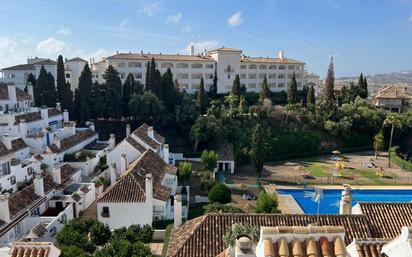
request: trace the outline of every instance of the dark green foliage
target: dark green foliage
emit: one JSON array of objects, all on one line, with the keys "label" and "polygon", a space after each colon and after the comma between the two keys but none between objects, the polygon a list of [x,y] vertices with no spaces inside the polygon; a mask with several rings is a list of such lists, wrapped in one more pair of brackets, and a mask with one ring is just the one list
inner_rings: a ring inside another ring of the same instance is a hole
[{"label": "dark green foliage", "polygon": [[90,234],[91,240],[95,245],[100,246],[104,245],[110,238],[111,237],[111,233],[110,229],[107,224],[104,224],[100,222],[95,222],[90,228]]},{"label": "dark green foliage", "polygon": [[213,84],[210,86],[209,91],[209,97],[212,99],[216,99],[217,97],[217,67],[215,63],[215,68],[213,80]]},{"label": "dark green foliage", "polygon": [[210,203],[204,206],[203,207],[205,215],[207,213],[243,213],[244,211],[240,208],[237,207],[230,204],[223,204],[215,202],[216,203]]},{"label": "dark green foliage", "polygon": [[62,109],[66,109],[70,111],[71,112],[73,108],[73,93],[71,89],[70,83],[66,82],[65,75],[65,70],[64,66],[63,57],[59,55],[57,63],[57,76],[56,80],[57,86],[57,101],[60,102]]},{"label": "dark green foliage", "polygon": [[106,111],[106,117],[116,119],[120,118],[122,114],[122,89],[121,80],[117,71],[110,64],[103,76],[106,82],[105,87],[105,102],[104,100]]},{"label": "dark green foliage", "polygon": [[27,78],[26,85],[25,89],[24,90],[25,92],[29,92],[27,90],[27,84],[31,83],[31,84],[34,90],[35,87],[36,89],[36,79],[34,75],[32,74],[34,73],[30,73]]},{"label": "dark green foliage", "polygon": [[96,257],[114,257],[112,256],[121,257],[131,257],[129,256],[138,257],[151,257],[152,255],[149,247],[146,245],[140,242],[135,243],[131,243],[126,240],[118,239],[120,240],[112,240],[106,245],[101,249],[97,251],[94,255]]},{"label": "dark green foliage", "polygon": [[339,99],[339,104],[341,105],[345,103],[349,103],[350,102],[352,97],[351,98],[351,94],[349,90],[346,86],[343,86],[341,89]]},{"label": "dark green foliage", "polygon": [[311,85],[308,90],[307,94],[307,98],[306,101],[308,106],[313,105],[316,103],[315,95],[315,91],[313,85]]},{"label": "dark green foliage", "polygon": [[77,120],[80,125],[84,125],[88,121],[91,119],[91,111],[93,107],[92,104],[92,86],[93,88],[92,79],[92,73],[87,63],[86,63],[81,74],[79,78],[79,82],[78,86],[77,93],[75,91],[75,112],[77,115]]},{"label": "dark green foliage", "polygon": [[202,150],[207,146],[213,149],[217,149],[220,144],[224,142],[224,139],[226,135],[226,130],[221,121],[221,120],[217,119],[214,115],[209,115],[206,117],[202,116],[198,118],[193,126],[192,126],[190,134],[192,139],[194,140],[194,146],[195,152],[198,148],[199,145]]},{"label": "dark green foliage", "polygon": [[91,108],[91,115],[94,119],[103,118],[105,114],[105,105],[104,101],[105,97],[104,96],[105,92],[105,88],[96,81],[95,81],[92,86],[92,96],[90,100]]},{"label": "dark green foliage", "polygon": [[271,92],[268,86],[267,80],[265,75],[262,85],[262,87],[260,95],[260,100],[262,101],[266,98],[270,98],[271,94]]},{"label": "dark green foliage", "polygon": [[205,93],[204,82],[203,77],[202,77],[200,82],[200,86],[197,98],[197,103],[199,110],[200,114],[205,114],[207,109],[207,103],[208,99],[207,98],[207,94]]},{"label": "dark green foliage", "polygon": [[174,116],[176,123],[176,127],[179,134],[185,137],[186,137],[188,133],[189,133],[192,126],[195,122],[199,116],[199,112],[196,105],[196,101],[193,99],[191,95],[184,93],[182,93],[180,99],[180,103],[176,106],[174,114]]},{"label": "dark green foliage", "polygon": [[60,257],[90,257],[91,255],[80,248],[76,246],[59,246],[59,250],[61,251]]},{"label": "dark green foliage", "polygon": [[290,81],[288,85],[288,92],[287,94],[288,104],[296,104],[298,101],[298,91],[297,87],[296,76],[294,72],[293,74]]},{"label": "dark green foliage", "polygon": [[146,122],[153,125],[161,123],[165,115],[165,109],[163,103],[153,94],[149,92],[145,91],[143,95],[139,95],[137,94],[133,95],[129,103],[129,110],[131,115],[137,120],[141,122]]},{"label": "dark green foliage", "polygon": [[127,228],[123,227],[119,229],[114,230],[113,232],[112,239],[116,240],[120,240],[121,239],[129,241],[130,243],[134,243],[139,242],[147,243],[151,242],[153,235],[154,230],[151,226],[147,225],[142,226],[134,224]]},{"label": "dark green foliage", "polygon": [[42,64],[40,71],[39,76],[35,84],[34,91],[34,98],[36,106],[40,106],[45,105],[49,107],[54,107],[56,106],[57,94],[55,86],[54,78],[50,72],[48,73]]},{"label": "dark green foliage", "polygon": [[173,79],[173,75],[169,67],[166,72],[166,73],[163,74],[162,79],[162,86],[161,84],[162,92],[162,99],[166,108],[167,112],[173,113],[175,107],[175,103],[176,97]]},{"label": "dark green foliage", "polygon": [[221,183],[216,183],[211,189],[208,194],[208,199],[212,202],[217,202],[223,204],[229,203],[231,200],[231,189]]},{"label": "dark green foliage", "polygon": [[123,116],[125,117],[129,117],[130,115],[129,111],[128,104],[134,92],[133,91],[136,87],[136,83],[134,77],[131,73],[129,73],[123,85],[122,97],[123,107]]},{"label": "dark green foliage", "polygon": [[279,213],[278,206],[278,200],[276,195],[274,194],[269,194],[264,191],[261,191],[258,197],[255,209],[256,213]]},{"label": "dark green foliage", "polygon": [[332,57],[328,68],[327,75],[325,81],[323,92],[324,96],[324,99],[323,99],[326,104],[330,104],[334,102],[335,97],[334,92],[334,80],[335,82],[334,68],[333,57]]},{"label": "dark green foliage", "polygon": [[367,82],[366,77],[364,77],[362,73],[361,73],[359,77],[358,84],[358,96],[364,99],[366,99],[368,95]]},{"label": "dark green foliage", "polygon": [[231,108],[237,108],[239,107],[241,92],[240,82],[240,78],[238,74],[237,74],[233,82],[232,91],[231,89],[231,94],[229,95]]},{"label": "dark green foliage", "polygon": [[178,180],[184,185],[186,185],[192,175],[192,165],[190,162],[182,161],[184,162],[180,162],[178,168]]},{"label": "dark green foliage", "polygon": [[254,170],[258,177],[260,177],[263,168],[265,157],[265,152],[263,129],[261,125],[257,124],[254,130],[252,135],[251,152],[250,151],[251,162]]},{"label": "dark green foliage", "polygon": [[[56,237],[58,246],[74,246],[79,248],[86,252],[91,253],[95,250],[96,246],[93,240],[89,241],[88,238],[88,233],[91,232],[91,228],[96,224],[100,222],[96,220],[84,220],[80,221],[78,220],[74,220],[66,224],[62,230],[58,233]],[[102,236],[103,239],[108,239],[110,236],[110,230],[107,228],[105,232],[103,230],[100,232],[104,233]]]},{"label": "dark green foliage", "polygon": [[205,150],[204,152],[203,150],[201,157],[201,161],[200,165],[201,171],[206,172],[213,172],[216,167],[217,167],[217,163],[219,159],[219,158],[218,154],[214,151],[209,151]]}]

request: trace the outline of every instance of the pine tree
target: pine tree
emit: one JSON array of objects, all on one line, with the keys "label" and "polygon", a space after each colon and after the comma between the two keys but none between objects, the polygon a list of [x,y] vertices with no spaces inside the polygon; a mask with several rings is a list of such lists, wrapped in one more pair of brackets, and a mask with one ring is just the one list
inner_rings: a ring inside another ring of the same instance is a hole
[{"label": "pine tree", "polygon": [[36,86],[36,79],[34,75],[32,74],[34,73],[30,73],[27,78],[26,85],[25,89],[24,90],[25,92],[29,92],[27,90],[27,86],[30,82],[31,84],[33,88],[33,90]]},{"label": "pine tree", "polygon": [[106,108],[106,117],[116,119],[120,118],[122,114],[122,89],[121,80],[118,74],[117,70],[114,69],[110,64],[103,76],[106,82],[105,102]]},{"label": "pine tree", "polygon": [[296,76],[294,72],[289,83],[288,88],[287,96],[288,104],[296,104],[298,101],[298,91],[297,87]]},{"label": "pine tree", "polygon": [[263,168],[265,157],[265,149],[263,135],[263,129],[261,125],[257,124],[253,131],[252,137],[251,148],[250,156],[252,165],[254,170],[258,177],[262,176],[261,175],[261,172]]},{"label": "pine tree", "polygon": [[334,70],[334,66],[333,57],[331,57],[330,63],[328,69],[327,75],[325,81],[323,92],[324,96],[324,101],[329,104],[333,104],[335,98],[334,91],[334,83],[335,79]]},{"label": "pine tree", "polygon": [[313,85],[311,85],[308,90],[307,95],[307,104],[308,106],[313,105],[314,105],[316,100],[315,97],[315,91]]},{"label": "pine tree", "polygon": [[64,101],[65,95],[66,84],[65,75],[65,71],[63,59],[62,55],[60,55],[58,56],[57,65],[57,78],[56,76],[57,90],[58,95],[57,97],[57,101],[61,103]]},{"label": "pine tree", "polygon": [[200,86],[197,98],[197,103],[199,110],[200,114],[205,114],[207,110],[207,97],[205,93],[204,82],[203,77],[202,77],[200,82]]},{"label": "pine tree", "polygon": [[262,85],[262,89],[261,90],[260,97],[261,101],[262,101],[267,98],[270,98],[271,94],[271,92],[268,86],[267,80],[265,75]]},{"label": "pine tree", "polygon": [[209,91],[209,95],[211,99],[216,99],[217,97],[217,68],[215,63],[215,68],[213,80],[213,84],[210,87]]},{"label": "pine tree", "polygon": [[175,103],[175,95],[174,88],[173,75],[169,67],[166,72],[163,74],[162,79],[162,87],[161,85],[163,95],[162,96],[161,100],[163,100],[165,106],[167,111],[171,113],[174,111]]},{"label": "pine tree", "polygon": [[129,115],[128,104],[133,94],[133,91],[136,87],[136,85],[134,77],[131,73],[129,73],[123,85],[122,99],[123,105],[123,109],[122,107],[124,117],[129,117]]},{"label": "pine tree", "polygon": [[92,85],[92,74],[90,69],[87,63],[86,63],[81,74],[79,78],[78,91],[78,95],[76,96],[80,98],[75,101],[76,105],[75,107],[76,109],[78,114],[77,119],[78,117],[78,122],[83,125],[86,122],[91,118],[90,110],[92,106],[91,107]]}]

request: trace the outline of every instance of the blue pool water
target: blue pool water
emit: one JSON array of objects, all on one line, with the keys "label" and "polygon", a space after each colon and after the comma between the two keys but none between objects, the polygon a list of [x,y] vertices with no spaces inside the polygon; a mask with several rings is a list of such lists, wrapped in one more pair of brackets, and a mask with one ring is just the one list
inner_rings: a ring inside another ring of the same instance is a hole
[{"label": "blue pool water", "polygon": [[[352,190],[352,206],[356,204],[358,201],[365,202],[405,202],[412,201],[412,190],[374,190],[365,189],[361,190]],[[324,189],[323,192],[323,197],[320,204],[319,214],[339,214],[339,203],[341,196],[342,190]],[[299,205],[306,214],[317,214],[317,203],[311,200],[311,198],[304,198],[304,192],[307,191],[314,192],[314,188],[309,188],[307,189],[289,189],[277,190],[278,194],[289,194],[294,197],[294,198]]]}]

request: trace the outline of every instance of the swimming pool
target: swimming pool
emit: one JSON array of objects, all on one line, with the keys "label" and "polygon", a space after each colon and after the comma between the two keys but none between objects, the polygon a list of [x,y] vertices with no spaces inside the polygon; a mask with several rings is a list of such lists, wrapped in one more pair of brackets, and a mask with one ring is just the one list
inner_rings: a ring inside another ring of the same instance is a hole
[{"label": "swimming pool", "polygon": [[[367,202],[405,202],[412,201],[412,190],[382,190],[360,189],[352,189],[352,206],[356,204],[358,201]],[[296,201],[301,207],[305,214],[317,214],[317,203],[311,200],[311,198],[304,198],[304,192],[307,191],[314,192],[314,188],[309,188],[307,189],[281,189],[276,190],[279,194],[283,195],[288,194],[294,197]],[[328,189],[323,189],[323,197],[320,204],[319,214],[339,214],[339,202],[341,198],[342,190]]]}]

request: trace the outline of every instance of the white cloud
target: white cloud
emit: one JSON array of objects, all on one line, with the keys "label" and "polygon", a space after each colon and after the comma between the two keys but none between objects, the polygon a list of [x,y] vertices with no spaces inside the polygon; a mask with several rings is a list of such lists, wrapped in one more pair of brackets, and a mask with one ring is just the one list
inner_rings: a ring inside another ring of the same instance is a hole
[{"label": "white cloud", "polygon": [[126,27],[129,23],[129,19],[125,18],[123,19],[122,19],[119,25],[121,27]]},{"label": "white cloud", "polygon": [[0,35],[0,68],[2,68],[23,63],[28,54],[30,54],[26,51],[31,47],[26,44],[28,44],[27,40],[18,39],[14,37],[1,37]]},{"label": "white cloud", "polygon": [[200,53],[204,51],[205,50],[207,51],[215,49],[219,46],[219,42],[215,40],[208,40],[210,41],[196,42],[192,42],[186,46],[186,47],[183,51],[186,53],[190,53],[190,48],[192,44],[194,47],[195,53]]},{"label": "white cloud", "polygon": [[71,29],[69,28],[61,27],[60,29],[56,31],[56,33],[62,35],[67,36],[71,35]]},{"label": "white cloud", "polygon": [[165,21],[167,23],[174,23],[176,24],[180,22],[182,15],[181,13],[176,13],[178,14],[172,15],[173,14],[168,15]]},{"label": "white cloud", "polygon": [[192,32],[193,28],[189,25],[188,25],[184,27],[183,30],[184,33],[188,33]]},{"label": "white cloud", "polygon": [[228,25],[233,27],[236,26],[240,25],[242,22],[242,13],[243,12],[239,11],[237,12],[230,17],[227,21]]},{"label": "white cloud", "polygon": [[138,4],[139,4],[138,13],[142,13],[150,17],[154,16],[161,8],[162,4],[161,2],[153,1],[139,1]]},{"label": "white cloud", "polygon": [[64,49],[66,47],[66,43],[63,41],[58,40],[54,38],[51,37],[41,41],[37,44],[36,51],[41,54],[50,55],[48,56],[55,54],[61,54],[61,53]]}]

